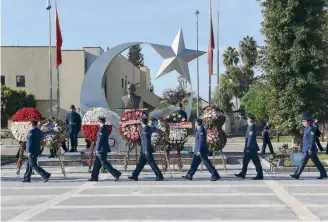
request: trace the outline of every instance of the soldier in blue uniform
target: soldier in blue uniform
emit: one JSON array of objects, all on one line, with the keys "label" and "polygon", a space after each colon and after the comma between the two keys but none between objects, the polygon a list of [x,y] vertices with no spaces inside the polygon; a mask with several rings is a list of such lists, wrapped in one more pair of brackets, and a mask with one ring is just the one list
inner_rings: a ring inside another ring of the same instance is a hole
[{"label": "soldier in blue uniform", "polygon": [[178,114],[182,116],[180,117],[184,119],[184,121],[187,121],[187,115],[185,111],[183,109],[183,105],[184,104],[180,103],[178,105]]},{"label": "soldier in blue uniform", "polygon": [[266,147],[268,144],[269,149],[271,154],[274,154],[273,148],[269,135],[269,129],[270,129],[268,124],[265,124],[267,125],[263,128],[262,135],[262,140],[263,142],[261,154],[263,154],[264,156]]},{"label": "soldier in blue uniform", "polygon": [[41,132],[39,128],[37,126],[39,121],[35,120],[30,120],[30,124],[29,122],[31,128],[27,136],[26,145],[26,150],[28,157],[27,165],[26,167],[26,171],[24,175],[24,178],[22,182],[30,182],[31,175],[33,170],[39,174],[44,180],[44,183],[48,181],[51,175],[51,174],[47,172],[43,169],[37,164],[37,159],[41,151],[40,140],[41,142]]},{"label": "soldier in blue uniform", "polygon": [[69,137],[71,142],[71,150],[68,152],[77,152],[78,138],[78,134],[81,129],[81,122],[82,124],[81,116],[76,112],[75,107],[76,106],[72,105],[70,107],[70,112],[66,117],[66,123],[67,129],[69,133]]},{"label": "soldier in blue uniform", "polygon": [[156,176],[156,181],[160,181],[164,180],[164,179],[163,175],[158,167],[152,154],[154,150],[151,144],[151,137],[152,131],[150,126],[148,126],[148,118],[147,116],[143,116],[139,119],[141,119],[142,126],[141,135],[141,150],[139,160],[139,162],[136,168],[132,174],[133,175],[128,177],[128,178],[133,180],[138,181],[138,177],[143,168],[148,161],[149,166],[150,165]]},{"label": "soldier in blue uniform", "polygon": [[319,127],[318,120],[319,119],[315,119],[314,124],[313,122],[313,126],[315,134],[315,142],[317,146],[320,151],[324,151],[324,149],[321,144],[320,141],[321,132]]},{"label": "soldier in blue uniform", "polygon": [[108,143],[108,139],[110,134],[107,125],[105,124],[106,118],[101,116],[99,118],[98,116],[100,127],[97,134],[97,140],[95,149],[96,151],[96,156],[91,176],[91,180],[90,178],[89,181],[98,181],[99,170],[100,170],[102,165],[109,173],[110,173],[115,177],[115,181],[118,181],[121,175],[121,172],[114,168],[112,166],[107,160],[107,153],[111,151]]},{"label": "soldier in blue uniform", "polygon": [[292,178],[299,179],[299,178],[307,163],[309,159],[311,159],[319,171],[321,175],[316,179],[320,179],[327,178],[327,173],[325,169],[319,159],[317,155],[317,149],[315,143],[315,137],[316,137],[314,129],[312,125],[312,117],[308,116],[303,116],[302,123],[305,128],[304,131],[303,144],[302,153],[303,151],[303,156],[300,164],[298,168],[294,173],[290,175]]},{"label": "soldier in blue uniform", "polygon": [[195,122],[196,122],[196,126],[197,128],[195,134],[195,147],[194,154],[192,162],[190,169],[186,175],[187,176],[183,176],[184,179],[191,180],[196,172],[200,163],[203,161],[204,164],[212,176],[210,181],[215,181],[221,178],[219,174],[213,166],[208,157],[209,152],[208,147],[206,143],[206,130],[202,124],[202,119],[197,118]]},{"label": "soldier in blue uniform", "polygon": [[247,121],[249,126],[248,126],[245,138],[245,143],[243,161],[243,165],[242,170],[239,174],[235,174],[236,177],[241,177],[239,178],[245,179],[246,174],[247,172],[247,168],[250,161],[251,159],[255,167],[257,172],[257,176],[252,179],[257,180],[262,180],[263,178],[263,172],[260,160],[258,156],[259,147],[256,140],[257,131],[255,123],[255,119],[256,119],[254,115],[249,113],[248,115],[248,119]]}]

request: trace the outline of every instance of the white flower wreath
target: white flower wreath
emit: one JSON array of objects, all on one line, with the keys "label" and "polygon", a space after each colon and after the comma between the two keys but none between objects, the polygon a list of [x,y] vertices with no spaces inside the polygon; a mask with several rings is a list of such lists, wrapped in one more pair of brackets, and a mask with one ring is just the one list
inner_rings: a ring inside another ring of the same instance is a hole
[{"label": "white flower wreath", "polygon": [[11,127],[11,131],[14,137],[17,141],[25,142],[27,138],[27,136],[30,130],[29,122],[12,122]]},{"label": "white flower wreath", "polygon": [[109,110],[101,107],[96,107],[98,108],[93,108],[88,111],[88,113],[87,111],[83,117],[82,121],[82,125],[86,125],[85,124],[89,125],[96,124],[98,121],[98,117],[101,116],[105,117],[106,119],[106,124],[111,125],[115,128],[117,129],[119,125],[119,117],[116,113]]}]

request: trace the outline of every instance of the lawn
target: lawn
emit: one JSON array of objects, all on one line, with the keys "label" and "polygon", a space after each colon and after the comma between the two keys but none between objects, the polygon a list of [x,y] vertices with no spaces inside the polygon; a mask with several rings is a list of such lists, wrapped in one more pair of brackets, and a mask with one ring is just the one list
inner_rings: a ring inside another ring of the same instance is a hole
[{"label": "lawn", "polygon": [[16,155],[1,155],[1,161],[7,161],[5,160],[15,159],[16,157]]},{"label": "lawn", "polygon": [[[320,160],[324,166],[328,166],[328,163],[325,161],[328,161],[328,155],[324,153],[318,153],[318,156]],[[291,167],[291,161],[288,159],[287,159],[284,164],[285,167]],[[312,161],[313,160],[309,160],[306,166],[309,167],[314,167],[314,165]],[[279,158],[275,157],[273,160],[273,165],[274,163],[276,167],[278,164]],[[268,156],[267,154],[266,156]]]}]

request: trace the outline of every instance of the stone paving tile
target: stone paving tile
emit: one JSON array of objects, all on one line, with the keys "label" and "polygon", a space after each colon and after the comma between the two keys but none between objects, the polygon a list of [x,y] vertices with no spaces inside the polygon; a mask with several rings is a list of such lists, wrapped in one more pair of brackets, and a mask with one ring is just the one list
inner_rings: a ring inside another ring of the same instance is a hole
[{"label": "stone paving tile", "polygon": [[204,221],[209,220],[262,220],[297,220],[297,217],[287,208],[274,208],[246,209],[242,208],[226,209],[220,209],[214,208],[200,210],[181,208],[151,209],[98,209],[74,209],[70,210],[54,209],[47,210],[30,219],[30,221],[49,221],[55,218],[60,221],[88,220],[90,221],[100,220],[122,220],[120,221],[129,220],[147,220],[151,221],[158,220],[164,221],[175,220],[187,221],[198,220]]},{"label": "stone paving tile", "polygon": [[[319,196],[317,195],[299,196],[295,195],[296,198],[303,204],[326,204],[327,206],[328,202],[328,195],[323,195]],[[326,189],[328,189],[327,186]],[[327,210],[328,212],[328,209]]]},{"label": "stone paving tile", "polygon": [[309,207],[308,209],[314,214],[318,217],[319,217],[320,220],[323,220],[328,221],[328,211],[326,207]]},{"label": "stone paving tile", "polygon": [[6,221],[26,211],[27,209],[1,209],[1,221]]},{"label": "stone paving tile", "polygon": [[83,191],[78,194],[119,194],[132,193],[145,194],[151,192],[152,194],[175,193],[188,193],[192,194],[194,193],[198,194],[205,193],[218,193],[222,194],[243,193],[247,193],[254,194],[258,193],[273,194],[273,192],[270,188],[263,186],[246,186],[242,187],[242,186],[237,187],[233,186],[221,186],[219,185],[216,187],[167,187],[163,188],[154,186],[155,187],[138,187],[138,185],[129,187],[124,187],[120,188],[118,184],[118,187],[112,187],[114,188],[106,187],[101,187],[83,190]]},{"label": "stone paving tile", "polygon": [[283,204],[278,197],[274,196],[240,196],[236,197],[226,196],[215,197],[209,196],[186,196],[182,197],[168,196],[149,197],[143,196],[119,197],[94,197],[73,197],[66,200],[58,204],[57,206],[80,206],[87,205],[122,205],[127,204],[131,205],[154,204],[181,204],[179,205],[195,203],[200,205],[205,204],[235,204],[238,198],[238,204]]},{"label": "stone paving tile", "polygon": [[24,196],[29,195],[27,196],[33,195],[37,196],[42,195],[58,195],[63,194],[71,190],[71,188],[63,188],[59,187],[51,189],[47,188],[45,188],[39,187],[41,188],[33,189],[12,189],[2,190],[1,196]]},{"label": "stone paving tile", "polygon": [[[327,193],[328,191],[328,183],[324,184],[326,185],[320,186],[284,186],[284,187],[288,192],[293,193]],[[312,183],[316,185],[318,184]]]},{"label": "stone paving tile", "polygon": [[23,206],[27,206],[29,207],[36,206],[55,197],[56,196],[44,197],[39,195],[35,195],[33,196],[26,197],[14,196],[16,197],[10,196],[2,196],[1,199],[1,207],[8,207]]}]

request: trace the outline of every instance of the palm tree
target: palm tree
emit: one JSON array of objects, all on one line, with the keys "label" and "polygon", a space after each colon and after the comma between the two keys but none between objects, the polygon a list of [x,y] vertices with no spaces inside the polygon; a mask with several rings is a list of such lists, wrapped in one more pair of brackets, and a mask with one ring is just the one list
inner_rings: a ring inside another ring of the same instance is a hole
[{"label": "palm tree", "polygon": [[236,48],[228,47],[225,51],[223,55],[223,62],[227,69],[228,68],[236,67],[239,62],[239,54]]},{"label": "palm tree", "polygon": [[241,58],[245,66],[250,67],[250,68],[256,65],[256,63],[258,55],[257,48],[257,44],[253,37],[247,36],[246,37],[245,36],[241,42],[240,40],[239,47],[239,52],[241,56]]}]

